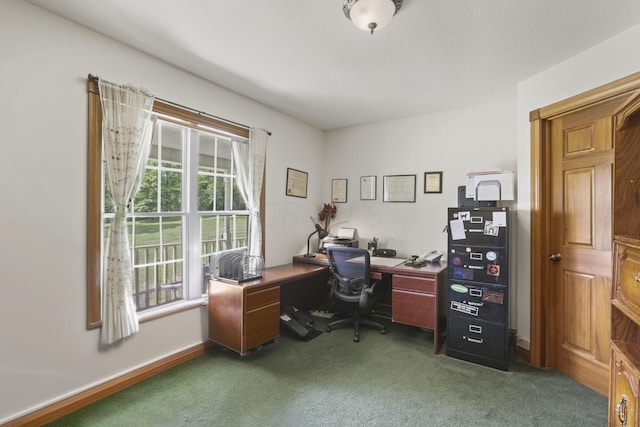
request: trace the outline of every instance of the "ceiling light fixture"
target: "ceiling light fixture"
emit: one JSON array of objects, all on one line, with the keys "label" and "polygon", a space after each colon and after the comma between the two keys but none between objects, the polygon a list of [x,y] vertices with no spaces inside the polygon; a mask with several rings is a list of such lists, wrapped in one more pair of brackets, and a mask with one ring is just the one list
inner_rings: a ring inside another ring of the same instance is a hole
[{"label": "ceiling light fixture", "polygon": [[389,23],[392,18],[401,8],[403,0],[344,0],[343,10],[346,17],[350,19],[356,27],[364,31],[370,31],[372,35],[374,31],[382,28]]}]

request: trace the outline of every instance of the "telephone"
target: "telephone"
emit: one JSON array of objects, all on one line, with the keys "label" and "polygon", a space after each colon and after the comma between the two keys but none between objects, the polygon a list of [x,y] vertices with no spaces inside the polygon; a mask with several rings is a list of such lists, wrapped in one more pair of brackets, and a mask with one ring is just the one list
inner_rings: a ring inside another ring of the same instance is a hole
[{"label": "telephone", "polygon": [[428,251],[418,257],[412,255],[412,259],[405,263],[405,265],[417,267],[425,266],[427,262],[432,263],[438,263],[443,255],[442,251],[432,250],[433,251]]}]

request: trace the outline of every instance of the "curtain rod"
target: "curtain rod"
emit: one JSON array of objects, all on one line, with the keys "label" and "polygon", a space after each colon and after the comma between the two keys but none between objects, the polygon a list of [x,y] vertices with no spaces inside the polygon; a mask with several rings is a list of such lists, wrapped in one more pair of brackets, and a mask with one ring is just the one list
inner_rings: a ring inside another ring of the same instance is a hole
[{"label": "curtain rod", "polygon": [[[155,98],[160,101],[183,109],[217,120],[248,129],[251,129],[251,127],[243,124],[226,119],[189,107],[170,101],[157,97]],[[99,76],[94,75],[90,73],[88,77],[93,80],[99,80]],[[262,129],[270,136],[272,135],[271,131],[265,130],[267,129]]]}]

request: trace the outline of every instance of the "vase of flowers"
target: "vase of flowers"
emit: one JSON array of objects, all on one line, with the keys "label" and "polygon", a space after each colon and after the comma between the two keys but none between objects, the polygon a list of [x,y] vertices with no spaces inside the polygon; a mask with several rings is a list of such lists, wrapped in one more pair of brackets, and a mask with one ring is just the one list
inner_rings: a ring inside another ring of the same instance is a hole
[{"label": "vase of flowers", "polygon": [[337,212],[337,208],[335,204],[331,203],[324,203],[322,208],[318,215],[319,219],[322,224],[324,229],[330,234],[330,226],[331,220],[335,218]]}]

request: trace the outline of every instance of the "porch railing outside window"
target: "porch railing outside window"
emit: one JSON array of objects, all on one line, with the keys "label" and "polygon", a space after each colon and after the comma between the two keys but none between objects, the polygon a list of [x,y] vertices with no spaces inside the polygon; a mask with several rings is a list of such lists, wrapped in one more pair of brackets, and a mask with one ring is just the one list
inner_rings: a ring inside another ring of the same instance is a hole
[{"label": "porch railing outside window", "polygon": [[[134,258],[134,286],[133,293],[136,303],[138,312],[155,307],[184,299],[183,268],[182,247],[181,243],[164,245],[146,245],[133,248]],[[237,238],[230,242],[225,239],[202,241],[202,274],[203,294],[206,293],[209,268],[211,257],[217,251],[247,246],[247,238],[246,236]],[[162,258],[163,262],[156,262]]]}]

